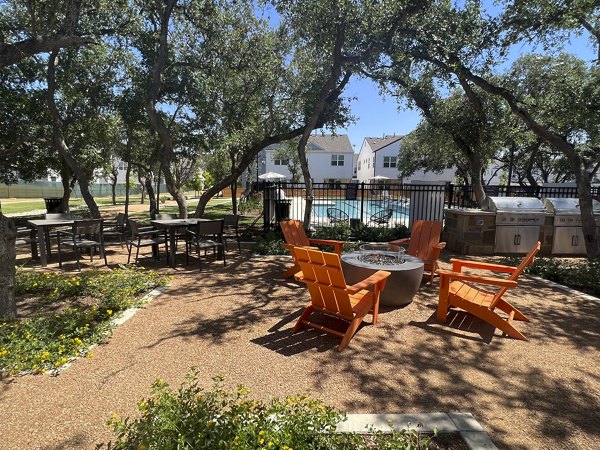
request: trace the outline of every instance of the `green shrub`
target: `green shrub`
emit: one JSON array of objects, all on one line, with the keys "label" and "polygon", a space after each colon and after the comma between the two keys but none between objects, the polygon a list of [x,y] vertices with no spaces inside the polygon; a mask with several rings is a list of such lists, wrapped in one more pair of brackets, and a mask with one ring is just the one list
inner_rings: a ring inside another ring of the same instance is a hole
[{"label": "green shrub", "polygon": [[[525,272],[564,285],[596,296],[600,296],[600,265],[600,261],[595,261],[591,262],[587,261],[568,263],[563,260],[555,258],[536,258],[533,264],[526,268]],[[506,259],[506,263],[510,265],[517,265],[521,262],[519,258],[511,257]]]},{"label": "green shrub", "polygon": [[[296,450],[308,449],[319,450],[345,450],[370,448],[362,437],[354,434],[336,434],[335,429],[338,422],[345,416],[319,401],[305,396],[298,396],[264,402],[250,399],[248,390],[242,386],[232,389],[224,389],[222,377],[215,377],[212,390],[205,390],[198,386],[198,372],[194,368],[178,391],[171,390],[167,384],[160,380],[153,384],[150,397],[138,403],[140,417],[135,419],[121,418],[114,414],[108,423],[117,435],[114,449],[180,449],[209,450],[230,449],[242,450],[259,449]],[[380,442],[393,440],[395,445],[377,447],[393,449],[426,449],[429,439],[414,432],[395,432],[391,438],[375,432],[374,439]]]},{"label": "green shrub", "polygon": [[244,201],[240,201],[239,206],[239,210],[241,214],[245,214],[251,211],[261,210],[263,201],[262,196],[256,193],[246,198],[245,197]]},{"label": "green shrub", "polygon": [[352,231],[350,227],[347,223],[337,223],[330,227],[323,227],[317,228],[313,234],[313,237],[319,239],[331,239],[336,240],[347,241],[352,235]]},{"label": "green shrub", "polygon": [[252,248],[252,253],[260,255],[285,255],[290,253],[282,246],[284,242],[280,234],[273,231],[270,231],[265,234],[257,238],[256,242]]},{"label": "green shrub", "polygon": [[[113,316],[130,307],[139,304],[141,295],[159,285],[165,285],[169,279],[157,273],[133,266],[122,266],[110,271],[91,270],[74,276],[63,273],[45,273],[17,270],[15,285],[16,296],[30,296],[38,299],[40,307],[33,317],[12,322],[0,322],[0,375],[11,375],[22,372],[41,373],[61,366],[70,359],[85,353],[88,347],[102,339],[110,329]],[[45,310],[54,311],[50,313],[41,313]]]},{"label": "green shrub", "polygon": [[356,239],[363,242],[386,242],[403,238],[409,237],[410,233],[407,227],[403,225],[397,225],[393,227],[369,227],[365,224],[360,223],[352,234]]}]

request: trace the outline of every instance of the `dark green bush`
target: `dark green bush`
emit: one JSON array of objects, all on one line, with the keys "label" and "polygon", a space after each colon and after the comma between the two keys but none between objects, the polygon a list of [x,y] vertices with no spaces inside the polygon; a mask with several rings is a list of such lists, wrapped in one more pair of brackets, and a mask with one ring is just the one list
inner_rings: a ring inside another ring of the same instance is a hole
[{"label": "dark green bush", "polygon": [[282,245],[284,241],[281,236],[281,234],[271,231],[270,231],[262,236],[258,237],[255,244],[252,249],[253,253],[260,255],[279,255],[290,254]]},{"label": "dark green bush", "polygon": [[[563,260],[555,258],[536,258],[533,264],[526,268],[525,272],[593,295],[600,296],[600,261],[567,262]],[[520,261],[517,257],[506,258],[507,264],[512,265],[518,265]]]}]

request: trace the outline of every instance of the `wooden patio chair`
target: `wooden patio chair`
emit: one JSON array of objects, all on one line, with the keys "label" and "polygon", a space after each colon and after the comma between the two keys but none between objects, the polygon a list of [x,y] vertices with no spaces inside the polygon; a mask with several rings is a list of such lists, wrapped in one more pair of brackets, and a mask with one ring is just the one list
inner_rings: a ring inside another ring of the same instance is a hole
[{"label": "wooden patio chair", "polygon": [[[297,247],[316,248],[315,245],[326,245],[334,247],[334,252],[341,255],[344,243],[344,241],[319,239],[309,239],[306,234],[301,221],[295,220],[286,220],[279,223],[286,242],[282,245],[292,253],[292,247]],[[282,278],[288,278],[294,275],[300,271],[298,263],[294,261],[294,265],[282,274]]]},{"label": "wooden patio chair", "polygon": [[[306,326],[342,337],[338,350],[341,351],[346,347],[367,314],[372,314],[372,324],[376,324],[379,306],[379,297],[391,273],[386,271],[378,271],[362,281],[351,286],[346,284],[342,269],[340,256],[335,253],[328,253],[309,248],[293,247],[292,252],[301,269],[301,273],[296,275],[296,279],[305,283],[311,296],[311,302],[304,311],[293,329],[293,333],[297,332]],[[336,318],[347,324],[345,333],[310,320],[315,312]]]},{"label": "wooden patio chair", "polygon": [[[456,307],[468,312],[499,329],[511,337],[522,340],[528,340],[512,326],[513,320],[529,321],[516,307],[501,298],[508,289],[517,286],[517,280],[525,268],[532,263],[541,246],[539,241],[517,267],[455,259],[451,259],[453,266],[453,271],[438,270],[440,277],[439,301],[437,311],[437,321],[445,324],[448,311],[452,307]],[[506,278],[491,277],[462,273],[463,267],[510,273],[510,277]],[[471,284],[500,287],[498,291],[491,292],[473,287]],[[507,314],[506,318],[499,315],[495,310],[500,310]]]},{"label": "wooden patio chair", "polygon": [[389,243],[398,246],[409,244],[406,251],[408,255],[414,256],[420,259],[424,262],[424,270],[429,272],[429,283],[433,283],[434,276],[438,268],[438,260],[441,250],[446,246],[446,242],[439,242],[442,229],[442,221],[433,221],[417,220],[414,221],[410,238],[406,238],[393,241]]}]

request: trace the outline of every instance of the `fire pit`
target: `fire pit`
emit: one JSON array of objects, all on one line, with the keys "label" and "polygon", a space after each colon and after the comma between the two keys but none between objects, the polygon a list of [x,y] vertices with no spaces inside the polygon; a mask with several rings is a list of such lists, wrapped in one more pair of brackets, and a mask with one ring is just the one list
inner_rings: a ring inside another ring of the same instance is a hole
[{"label": "fire pit", "polygon": [[402,306],[410,303],[420,286],[424,269],[424,263],[418,258],[406,255],[404,248],[383,243],[362,244],[359,250],[351,253],[343,254],[341,258],[345,277],[348,284],[354,284],[366,278],[379,270],[383,270],[391,272],[385,288],[380,296],[380,304],[388,306]]},{"label": "fire pit", "polygon": [[358,259],[365,263],[377,265],[392,265],[403,264],[405,261],[405,249],[402,247],[384,243],[368,243],[360,246]]}]

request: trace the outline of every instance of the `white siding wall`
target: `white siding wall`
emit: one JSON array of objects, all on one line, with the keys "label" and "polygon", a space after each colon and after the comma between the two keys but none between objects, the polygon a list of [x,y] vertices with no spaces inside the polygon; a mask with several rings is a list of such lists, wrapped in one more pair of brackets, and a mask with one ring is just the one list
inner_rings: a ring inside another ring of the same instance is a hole
[{"label": "white siding wall", "polygon": [[[311,175],[315,183],[321,183],[327,179],[350,180],[353,176],[353,153],[349,153],[312,152],[308,152],[307,156]],[[273,161],[273,151],[267,150],[266,167],[265,172],[275,172],[286,176],[288,181],[291,180],[291,175],[288,169],[287,165],[275,165]],[[338,155],[344,155],[344,166],[331,166],[331,158],[333,154]]]},{"label": "white siding wall", "polygon": [[385,157],[396,157],[396,163],[400,148],[400,144],[401,140],[399,140],[381,149],[375,153],[376,176],[384,176],[394,180],[398,180],[398,171],[397,167],[384,167]]},{"label": "white siding wall", "polygon": [[358,181],[368,181],[368,179],[374,176],[374,168],[372,163],[373,157],[373,152],[370,146],[366,140],[363,140],[363,143],[359,152],[357,163],[357,177]]}]

